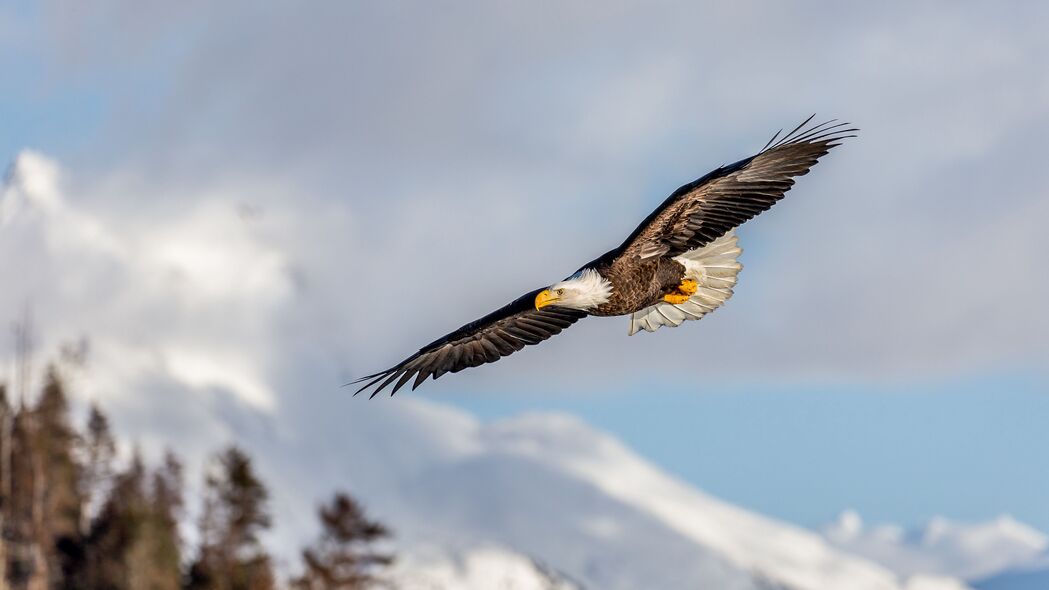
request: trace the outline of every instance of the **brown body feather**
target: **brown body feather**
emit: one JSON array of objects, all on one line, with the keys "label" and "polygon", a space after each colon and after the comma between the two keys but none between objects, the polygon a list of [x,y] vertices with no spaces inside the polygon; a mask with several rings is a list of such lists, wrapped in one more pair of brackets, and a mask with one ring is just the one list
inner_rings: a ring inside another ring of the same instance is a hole
[{"label": "brown body feather", "polygon": [[618,258],[609,263],[594,268],[614,285],[610,300],[590,311],[591,316],[611,316],[626,315],[645,308],[662,300],[663,295],[674,291],[680,283],[685,273],[685,267],[677,261],[667,258],[654,258],[646,260],[640,260],[632,258]]}]

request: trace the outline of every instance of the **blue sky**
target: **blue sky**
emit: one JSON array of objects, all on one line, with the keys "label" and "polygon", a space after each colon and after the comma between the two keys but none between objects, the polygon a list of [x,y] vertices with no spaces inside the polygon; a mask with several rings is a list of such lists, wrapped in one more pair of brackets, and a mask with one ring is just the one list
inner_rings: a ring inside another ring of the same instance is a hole
[{"label": "blue sky", "polygon": [[1049,507],[1044,499],[1049,480],[1042,451],[1049,442],[1044,423],[1049,407],[1044,380],[1028,374],[974,376],[943,381],[888,385],[850,384],[788,387],[742,385],[715,392],[676,390],[665,385],[581,396],[569,392],[501,395],[452,395],[453,402],[483,417],[507,417],[523,411],[556,410],[574,413],[598,427],[614,432],[633,448],[698,487],[752,509],[808,526],[818,526],[833,518],[835,510],[854,508],[869,521],[920,524],[937,515],[976,522],[1007,513],[1044,530],[1049,529]]},{"label": "blue sky", "polygon": [[[477,6],[427,15],[400,5],[366,8],[319,3],[309,12],[282,6],[189,7],[162,14],[114,0],[87,19],[45,1],[0,13],[5,78],[0,99],[0,155],[9,160],[26,147],[55,158],[67,171],[68,189],[86,211],[117,221],[131,233],[148,231],[154,220],[220,196],[267,212],[264,240],[280,250],[317,307],[310,336],[328,346],[342,377],[374,369],[530,288],[551,282],[615,243],[675,186],[761,146],[770,133],[813,112],[852,119],[864,132],[817,167],[785,202],[741,231],[746,269],[729,306],[694,326],[626,339],[625,321],[593,320],[541,348],[470,375],[450,376],[418,393],[492,418],[545,409],[568,411],[614,433],[662,467],[723,498],[805,525],[815,525],[850,507],[872,520],[916,523],[935,515],[977,520],[1006,512],[1049,532],[1049,470],[1038,449],[1049,448],[1048,281],[1039,264],[1049,244],[1039,222],[1049,210],[1049,173],[1041,164],[1049,121],[1049,45],[1039,27],[1045,10],[1028,5],[1009,14],[904,3],[849,16],[825,4],[667,7],[647,12],[632,7],[535,9]],[[421,291],[395,287],[407,265]]]}]

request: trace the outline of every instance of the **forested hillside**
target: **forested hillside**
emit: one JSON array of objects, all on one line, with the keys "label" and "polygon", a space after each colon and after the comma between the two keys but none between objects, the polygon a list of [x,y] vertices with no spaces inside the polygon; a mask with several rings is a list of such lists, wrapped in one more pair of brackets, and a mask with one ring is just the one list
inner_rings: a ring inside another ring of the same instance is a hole
[{"label": "forested hillside", "polygon": [[[250,456],[234,445],[216,452],[204,472],[201,497],[186,497],[182,461],[170,450],[157,465],[147,465],[136,449],[121,458],[116,438],[103,409],[92,404],[81,422],[73,415],[60,369],[50,367],[39,391],[12,393],[0,383],[0,587],[33,590],[56,588],[85,589],[170,589],[261,590],[288,586],[305,590],[363,588],[381,580],[381,569],[392,562],[392,556],[372,549],[374,542],[390,536],[385,526],[367,519],[357,501],[341,491],[318,510],[320,532],[315,543],[302,551],[302,559],[291,579],[281,581],[259,536],[272,525],[267,488],[254,469]],[[196,546],[188,546],[179,530],[188,513],[195,514]]]}]

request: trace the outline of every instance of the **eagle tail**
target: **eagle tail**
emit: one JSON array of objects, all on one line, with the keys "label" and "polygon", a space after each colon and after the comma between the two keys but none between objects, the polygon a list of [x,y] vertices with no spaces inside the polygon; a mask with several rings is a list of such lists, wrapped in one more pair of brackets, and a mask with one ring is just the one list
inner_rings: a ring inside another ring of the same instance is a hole
[{"label": "eagle tail", "polygon": [[662,326],[676,327],[685,321],[699,319],[725,303],[731,296],[742,266],[738,259],[742,251],[737,242],[734,229],[705,246],[683,253],[673,259],[686,267],[685,278],[696,281],[698,288],[688,301],[678,304],[661,302],[631,314],[629,335],[633,335],[642,329],[652,332]]}]

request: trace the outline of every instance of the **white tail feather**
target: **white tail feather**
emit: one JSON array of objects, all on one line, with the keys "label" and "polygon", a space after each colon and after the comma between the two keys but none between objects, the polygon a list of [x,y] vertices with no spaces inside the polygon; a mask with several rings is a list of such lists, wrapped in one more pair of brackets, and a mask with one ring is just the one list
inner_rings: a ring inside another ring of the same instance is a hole
[{"label": "white tail feather", "polygon": [[687,252],[673,258],[686,267],[685,278],[698,282],[698,290],[685,302],[677,305],[663,302],[648,307],[632,314],[629,334],[633,335],[642,329],[652,332],[662,326],[676,327],[687,320],[697,320],[719,307],[732,296],[738,273],[743,267],[737,260],[742,251],[738,246],[735,232],[731,231],[703,247]]}]

